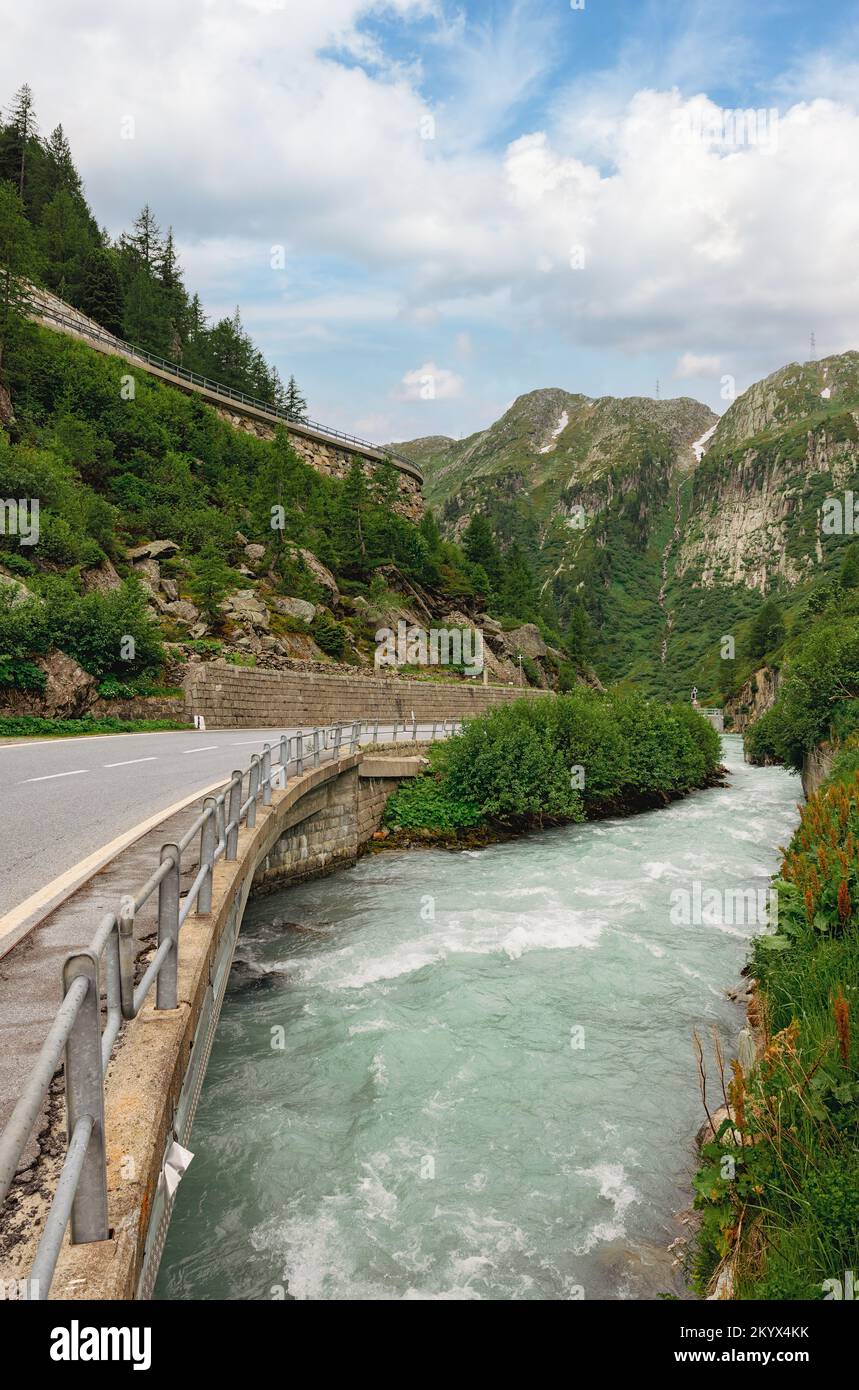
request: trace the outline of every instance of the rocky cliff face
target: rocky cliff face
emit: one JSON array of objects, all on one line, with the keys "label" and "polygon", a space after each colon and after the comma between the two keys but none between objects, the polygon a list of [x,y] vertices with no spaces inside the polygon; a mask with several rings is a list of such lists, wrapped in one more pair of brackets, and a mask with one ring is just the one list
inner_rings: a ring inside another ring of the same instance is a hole
[{"label": "rocky cliff face", "polygon": [[726,726],[729,732],[743,733],[773,706],[777,697],[781,681],[781,672],[768,666],[764,666],[753,673],[734,696],[726,700],[724,709]]}]

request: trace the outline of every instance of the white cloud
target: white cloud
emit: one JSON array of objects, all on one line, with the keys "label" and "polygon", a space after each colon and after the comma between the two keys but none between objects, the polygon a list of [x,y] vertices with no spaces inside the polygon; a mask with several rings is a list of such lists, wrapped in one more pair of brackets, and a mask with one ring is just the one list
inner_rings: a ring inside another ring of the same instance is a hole
[{"label": "white cloud", "polygon": [[680,379],[700,378],[717,374],[720,369],[720,358],[716,356],[699,355],[686,351],[678,360],[675,366],[673,374],[675,378]]},{"label": "white cloud", "polygon": [[[780,361],[800,351],[812,326],[828,352],[855,344],[859,309],[854,247],[859,243],[859,127],[853,94],[820,55],[803,72],[801,96],[780,113],[776,148],[720,148],[672,138],[677,109],[707,115],[718,110],[703,94],[685,101],[674,91],[559,93],[550,130],[528,130],[499,151],[483,140],[540,77],[539,43],[525,40],[546,36],[516,9],[498,41],[470,39],[459,60],[463,79],[484,69],[484,88],[502,89],[490,60],[520,74],[506,108],[484,89],[468,105],[439,103],[437,139],[421,140],[420,123],[429,102],[417,66],[391,62],[360,26],[369,13],[423,18],[422,35],[455,67],[453,31],[429,0],[331,0],[315,5],[259,0],[151,0],[131,16],[108,0],[73,7],[32,0],[5,9],[0,69],[0,99],[6,100],[25,75],[34,84],[43,130],[63,120],[97,215],[118,232],[146,200],[177,232],[191,284],[202,287],[208,308],[228,312],[240,298],[248,327],[315,333],[366,324],[368,337],[385,327],[422,342],[410,360],[442,350],[428,337],[439,323],[501,325],[527,339],[557,336],[622,353],[682,352],[677,372],[745,350]],[[435,399],[452,399],[465,391],[461,377],[429,362],[402,378],[399,399],[421,400],[418,376],[435,376]],[[329,260],[339,268],[336,288],[300,268]],[[675,70],[696,73],[700,50],[677,49]],[[808,82],[816,78],[844,100],[807,100]],[[269,269],[270,248],[287,247],[287,272]],[[135,140],[120,140],[120,121],[135,116]],[[570,265],[574,245],[585,248],[584,269]]]},{"label": "white cloud", "polygon": [[398,389],[393,393],[396,400],[447,400],[456,398],[462,395],[464,383],[463,378],[451,370],[437,366],[434,362],[430,361],[404,375]]}]

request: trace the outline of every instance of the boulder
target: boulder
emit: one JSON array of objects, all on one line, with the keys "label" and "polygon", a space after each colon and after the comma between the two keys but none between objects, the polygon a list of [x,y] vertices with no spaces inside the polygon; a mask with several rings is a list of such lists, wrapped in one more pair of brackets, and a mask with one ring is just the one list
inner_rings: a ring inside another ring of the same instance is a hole
[{"label": "boulder", "polygon": [[237,591],[225,599],[221,606],[222,610],[229,618],[246,623],[253,627],[265,630],[269,628],[270,620],[268,611],[265,605],[253,590],[247,589]]},{"label": "boulder", "polygon": [[548,649],[536,625],[532,624],[526,624],[501,634],[500,639],[508,653],[515,658],[520,654],[535,660],[545,657]]},{"label": "boulder", "polygon": [[329,594],[329,602],[333,606],[339,603],[340,597],[338,586],[333,575],[312,552],[307,549],[291,544],[290,548],[292,553],[300,556],[315,582]]},{"label": "boulder", "polygon": [[278,596],[272,599],[272,604],[279,613],[298,619],[307,623],[312,622],[317,610],[313,603],[299,598]]},{"label": "boulder", "polygon": [[74,718],[83,716],[96,700],[98,684],[95,678],[83,670],[73,658],[56,649],[52,649],[43,657],[37,659],[36,663],[46,674],[46,684],[44,694],[41,699],[41,711],[46,717],[65,718]]},{"label": "boulder", "polygon": [[163,611],[175,620],[188,625],[196,624],[200,617],[200,613],[196,606],[185,599],[163,604]]},{"label": "boulder", "polygon": [[174,580],[163,578],[159,581],[161,590],[169,601],[176,601],[179,597],[178,584]]},{"label": "boulder", "polygon": [[479,627],[483,630],[484,634],[497,635],[501,634],[503,631],[501,624],[487,614],[483,613],[477,615],[476,622]]},{"label": "boulder", "polygon": [[82,573],[82,581],[86,592],[95,592],[108,593],[120,587],[122,582],[115,568],[109,559],[105,559],[100,566]]},{"label": "boulder", "polygon": [[247,543],[244,547],[244,553],[248,560],[253,564],[259,563],[265,556],[265,546],[257,543]]},{"label": "boulder", "polygon": [[160,567],[157,561],[148,557],[144,557],[133,565],[133,572],[136,577],[150,593],[155,594],[159,588],[161,583]]},{"label": "boulder", "polygon": [[140,546],[131,549],[126,552],[129,560],[134,564],[143,559],[167,559],[177,554],[180,548],[178,543],[165,539],[152,541]]},{"label": "boulder", "polygon": [[17,608],[29,600],[37,597],[25,584],[6,570],[0,569],[0,586],[12,591],[11,608]]}]

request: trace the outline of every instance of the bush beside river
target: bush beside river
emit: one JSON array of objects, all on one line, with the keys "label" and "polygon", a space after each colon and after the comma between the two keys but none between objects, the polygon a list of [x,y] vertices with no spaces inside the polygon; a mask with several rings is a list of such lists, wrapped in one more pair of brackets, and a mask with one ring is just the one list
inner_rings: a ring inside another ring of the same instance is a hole
[{"label": "bush beside river", "polygon": [[476,829],[520,829],[581,821],[601,815],[645,809],[660,805],[715,780],[719,765],[721,740],[707,720],[688,705],[667,706],[635,696],[610,696],[582,688],[552,700],[522,701],[496,708],[466,723],[462,734],[432,748],[428,773],[405,784],[387,801],[384,826],[409,831],[467,832]]}]

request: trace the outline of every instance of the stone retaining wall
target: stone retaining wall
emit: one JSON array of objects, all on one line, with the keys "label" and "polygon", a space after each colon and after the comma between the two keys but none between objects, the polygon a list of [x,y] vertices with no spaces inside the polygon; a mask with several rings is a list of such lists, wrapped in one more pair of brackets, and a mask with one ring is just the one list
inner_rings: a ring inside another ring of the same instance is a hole
[{"label": "stone retaining wall", "polygon": [[87,713],[90,718],[115,718],[126,721],[143,721],[170,720],[191,725],[192,721],[183,697],[138,697],[126,699],[97,699]]},{"label": "stone retaining wall", "polygon": [[397,678],[327,675],[316,672],[255,670],[204,664],[191,669],[185,681],[187,713],[203,715],[209,728],[306,727],[354,719],[410,720],[413,712],[419,721],[457,720],[480,713],[495,705],[523,698],[541,698],[552,693],[530,688],[486,686],[461,682],[421,682]]}]

